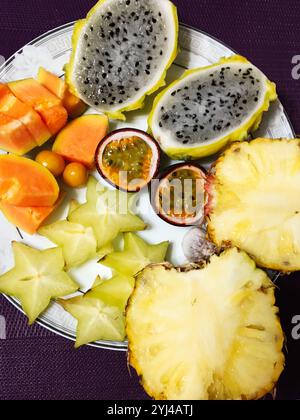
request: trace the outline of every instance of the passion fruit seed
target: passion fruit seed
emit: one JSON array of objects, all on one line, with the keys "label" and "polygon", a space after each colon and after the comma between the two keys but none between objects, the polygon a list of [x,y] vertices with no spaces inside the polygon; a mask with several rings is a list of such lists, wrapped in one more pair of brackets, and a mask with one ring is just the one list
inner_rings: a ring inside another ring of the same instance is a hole
[{"label": "passion fruit seed", "polygon": [[125,138],[121,140],[110,142],[106,147],[103,156],[103,166],[112,181],[119,185],[120,181],[120,171],[126,172],[128,181],[129,182],[142,179],[146,181],[149,173],[150,164],[152,160],[153,154],[151,148],[145,142],[145,141],[137,137],[132,137],[128,138]]},{"label": "passion fruit seed", "polygon": [[99,145],[96,154],[96,163],[99,173],[106,179],[116,187],[129,192],[136,192],[146,186],[157,173],[160,159],[160,150],[158,145],[154,139],[146,133],[140,130],[128,128],[114,131],[107,136]]},{"label": "passion fruit seed", "polygon": [[176,171],[170,174],[169,181],[170,183],[177,179],[180,183],[180,191],[174,186],[170,186],[162,187],[159,193],[160,197],[160,205],[164,212],[170,216],[185,218],[188,217],[195,217],[198,213],[200,204],[197,199],[197,192],[199,188],[199,181],[202,181],[202,177],[198,174],[191,170],[185,169],[186,170]]},{"label": "passion fruit seed", "polygon": [[201,223],[204,217],[205,179],[205,173],[197,166],[189,164],[181,164],[169,168],[164,175],[160,178],[160,182],[154,195],[154,206],[156,211],[160,217],[169,223],[180,226],[192,225]]}]

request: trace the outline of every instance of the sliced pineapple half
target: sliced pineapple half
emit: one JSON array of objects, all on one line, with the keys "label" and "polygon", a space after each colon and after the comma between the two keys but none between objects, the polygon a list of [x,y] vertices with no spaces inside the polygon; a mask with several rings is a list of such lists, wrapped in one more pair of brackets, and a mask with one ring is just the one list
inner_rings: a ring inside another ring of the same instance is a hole
[{"label": "sliced pineapple half", "polygon": [[300,270],[300,140],[280,140],[258,139],[248,143],[234,143],[217,162],[208,188],[210,196],[208,207],[208,230],[210,239],[218,246],[229,243],[244,250],[254,258],[258,265],[283,272],[290,272]]},{"label": "sliced pineapple half", "polygon": [[278,310],[275,306],[274,289],[272,282],[262,270],[256,268],[255,263],[243,252],[231,247],[218,256],[213,256],[209,263],[198,266],[193,265],[185,268],[175,268],[168,264],[150,265],[138,276],[135,290],[127,308],[127,319],[126,328],[129,341],[129,357],[130,363],[141,377],[143,386],[150,396],[160,400],[218,400],[257,399],[272,391],[284,367],[283,342],[283,333],[277,315]]}]

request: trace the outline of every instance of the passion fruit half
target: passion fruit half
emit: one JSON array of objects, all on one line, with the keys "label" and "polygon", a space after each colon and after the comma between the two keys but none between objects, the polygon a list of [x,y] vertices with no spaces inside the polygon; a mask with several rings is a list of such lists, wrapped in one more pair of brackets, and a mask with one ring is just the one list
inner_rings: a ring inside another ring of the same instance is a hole
[{"label": "passion fruit half", "polygon": [[158,172],[160,161],[160,148],[157,142],[149,135],[145,131],[129,128],[114,131],[107,135],[99,145],[96,152],[96,166],[101,176],[114,186],[121,190],[128,192],[137,192],[148,185]]},{"label": "passion fruit half", "polygon": [[175,165],[168,168],[160,177],[157,185],[152,193],[152,205],[158,215],[165,221],[170,224],[177,226],[200,226],[204,220],[204,213],[206,197],[205,185],[206,181],[206,176],[205,172],[201,167],[194,164],[185,163]]}]

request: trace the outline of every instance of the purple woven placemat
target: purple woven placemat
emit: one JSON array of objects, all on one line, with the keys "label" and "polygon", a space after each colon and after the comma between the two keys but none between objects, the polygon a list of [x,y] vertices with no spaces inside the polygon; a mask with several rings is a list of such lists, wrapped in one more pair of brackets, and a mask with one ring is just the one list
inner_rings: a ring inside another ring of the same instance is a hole
[{"label": "purple woven placemat", "polygon": [[[146,399],[146,395],[142,391],[135,376],[131,377],[127,368],[126,354],[95,349],[88,347],[75,351],[71,342],[57,336],[38,326],[28,327],[25,318],[2,297],[0,297],[0,324],[6,321],[6,339],[2,341],[0,333],[0,399],[69,399],[106,400]],[[300,133],[300,82],[292,78],[292,58],[300,53],[300,0],[173,0],[179,10],[181,21],[205,31],[221,40],[252,61],[277,83],[280,96],[295,128],[296,133]],[[52,0],[48,2],[37,0],[1,0],[0,29],[0,55],[7,58],[29,41],[48,30],[84,16],[96,1],[90,0]],[[300,352],[300,340],[293,339],[292,334],[293,325],[292,320],[296,315],[300,315],[300,277],[298,273],[278,280],[278,302],[287,339],[288,356],[286,369],[279,383],[277,399],[300,399],[300,370],[298,359]]]}]

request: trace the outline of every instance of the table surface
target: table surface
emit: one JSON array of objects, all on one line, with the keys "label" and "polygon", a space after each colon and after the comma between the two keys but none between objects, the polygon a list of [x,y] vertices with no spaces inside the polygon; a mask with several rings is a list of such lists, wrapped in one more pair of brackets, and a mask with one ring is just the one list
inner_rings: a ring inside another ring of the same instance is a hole
[{"label": "table surface", "polygon": [[[6,321],[7,339],[0,339],[0,399],[7,399],[130,400],[147,399],[143,392],[134,373],[130,374],[127,367],[126,354],[95,349],[87,347],[74,351],[72,343],[36,325],[29,328],[24,317],[2,297],[0,297],[0,322]],[[244,55],[265,72],[269,78],[277,83],[280,97],[293,123],[296,133],[300,133],[300,82],[292,78],[292,58],[300,53],[300,0],[173,0],[179,9],[180,21],[200,29],[220,39],[240,53]],[[77,19],[83,17],[95,2],[94,0],[52,0],[48,2],[40,0],[1,0],[0,29],[0,55],[7,58],[28,42],[48,30]],[[288,353],[286,369],[280,381],[277,392],[277,399],[300,399],[300,370],[298,360],[300,352],[300,341],[292,339],[293,317],[300,314],[300,279],[298,273],[281,279],[278,283],[277,299],[286,336]]]}]

